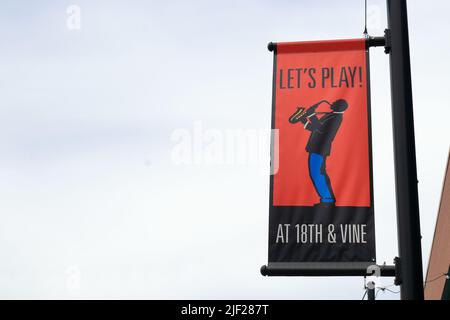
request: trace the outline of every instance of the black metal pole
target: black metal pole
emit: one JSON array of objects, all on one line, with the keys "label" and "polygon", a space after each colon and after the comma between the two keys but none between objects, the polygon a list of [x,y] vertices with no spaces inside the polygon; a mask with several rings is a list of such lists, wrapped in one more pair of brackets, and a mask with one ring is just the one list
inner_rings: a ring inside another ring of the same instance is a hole
[{"label": "black metal pole", "polygon": [[375,284],[374,282],[370,282],[371,286],[367,288],[367,298],[368,296],[367,300],[375,300]]},{"label": "black metal pole", "polygon": [[406,0],[387,0],[388,22],[388,27],[390,31],[390,57],[391,91],[393,123],[395,170],[397,210],[398,240],[400,265],[401,295],[402,300],[420,300],[424,299],[423,288],[423,280],[420,225],[419,213],[416,164],[412,95],[409,43]]}]

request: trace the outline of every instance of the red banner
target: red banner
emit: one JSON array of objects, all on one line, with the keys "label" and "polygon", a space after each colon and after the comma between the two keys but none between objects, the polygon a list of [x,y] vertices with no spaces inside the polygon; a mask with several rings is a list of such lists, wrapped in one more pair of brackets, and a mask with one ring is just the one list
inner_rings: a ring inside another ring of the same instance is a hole
[{"label": "red banner", "polygon": [[288,261],[300,262],[375,261],[375,243],[373,213],[369,84],[369,65],[365,39],[352,40],[282,43],[275,44],[274,73],[274,85],[272,128],[278,131],[278,139],[274,139],[272,149],[277,151],[279,155],[271,155],[275,171],[271,179],[269,261],[283,262]]}]

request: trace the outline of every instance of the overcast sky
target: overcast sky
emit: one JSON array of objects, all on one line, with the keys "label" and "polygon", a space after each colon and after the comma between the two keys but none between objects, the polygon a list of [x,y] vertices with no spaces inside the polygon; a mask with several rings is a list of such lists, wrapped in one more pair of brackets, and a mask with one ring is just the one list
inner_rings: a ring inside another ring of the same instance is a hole
[{"label": "overcast sky", "polygon": [[[363,278],[263,278],[258,271],[267,261],[267,243],[269,182],[267,160],[219,163],[205,161],[209,140],[244,129],[257,133],[270,131],[272,64],[272,54],[265,49],[268,42],[362,37],[364,1],[255,1],[127,1],[123,0],[33,1],[3,0],[0,5],[0,241],[0,298],[62,298],[293,299],[362,299]],[[410,38],[424,269],[427,265],[449,147],[450,91],[448,87],[450,43],[441,37],[450,27],[448,1],[411,1],[409,5]],[[371,50],[371,72],[376,233],[378,263],[391,263],[397,252],[393,157],[388,57],[380,47]],[[369,34],[381,36],[386,25],[384,1],[369,0]],[[191,136],[197,161],[178,163],[174,157],[180,135]],[[379,292],[378,299],[398,299],[398,294]],[[224,154],[232,152],[233,145],[223,145]],[[394,280],[386,277],[381,284],[390,285]],[[270,152],[262,143],[262,154]]]}]

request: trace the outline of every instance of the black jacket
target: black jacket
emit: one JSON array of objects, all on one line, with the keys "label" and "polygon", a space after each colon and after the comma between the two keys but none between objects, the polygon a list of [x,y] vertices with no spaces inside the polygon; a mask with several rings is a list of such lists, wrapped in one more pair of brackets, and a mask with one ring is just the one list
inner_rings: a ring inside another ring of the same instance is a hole
[{"label": "black jacket", "polygon": [[305,129],[311,131],[311,135],[307,144],[306,149],[307,152],[321,154],[322,156],[326,156],[330,155],[331,149],[331,145],[343,120],[343,113],[336,113],[332,112],[332,113],[327,114],[320,119],[318,119],[316,115],[309,117],[310,122],[305,125]]}]

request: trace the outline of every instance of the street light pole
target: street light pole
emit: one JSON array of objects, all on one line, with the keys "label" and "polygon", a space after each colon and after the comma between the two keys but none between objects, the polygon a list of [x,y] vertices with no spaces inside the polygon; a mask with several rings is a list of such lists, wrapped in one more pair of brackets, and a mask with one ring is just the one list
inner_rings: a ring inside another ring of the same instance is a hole
[{"label": "street light pole", "polygon": [[398,239],[400,266],[398,276],[401,282],[401,300],[423,300],[424,296],[423,289],[423,280],[420,223],[419,211],[415,143],[412,93],[410,59],[406,0],[387,0],[388,25],[390,38],[390,64],[392,109],[394,144],[395,172],[396,190]]}]

